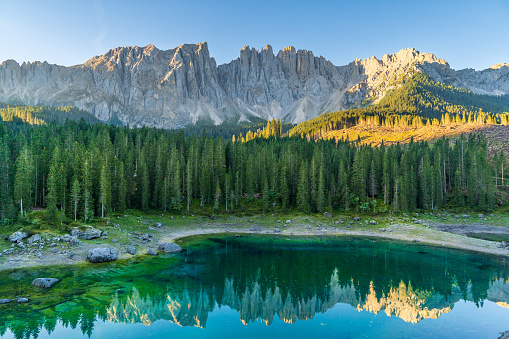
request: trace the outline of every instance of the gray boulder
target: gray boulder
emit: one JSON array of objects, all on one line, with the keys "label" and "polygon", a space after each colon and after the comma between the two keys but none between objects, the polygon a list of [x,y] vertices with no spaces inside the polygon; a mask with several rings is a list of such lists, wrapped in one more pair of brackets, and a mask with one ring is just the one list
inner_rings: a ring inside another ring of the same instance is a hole
[{"label": "gray boulder", "polygon": [[48,288],[50,288],[58,282],[61,280],[54,278],[37,278],[35,279],[34,279],[31,285],[35,287]]},{"label": "gray boulder", "polygon": [[80,228],[75,228],[71,230],[71,235],[76,237],[80,239],[87,240],[95,239],[100,237],[102,232],[101,231],[89,226],[88,226],[83,230],[78,229]]},{"label": "gray boulder", "polygon": [[378,222],[374,220],[370,220],[370,222],[368,222],[372,225],[377,225],[378,223]]},{"label": "gray boulder", "polygon": [[134,245],[131,245],[127,247],[127,253],[131,254],[132,255],[136,255],[137,253],[137,251]]},{"label": "gray boulder", "polygon": [[354,217],[354,221],[361,221],[361,218],[359,217]]},{"label": "gray boulder", "polygon": [[[72,236],[68,234],[67,234],[63,236],[59,239],[62,242],[68,243],[71,245],[78,245],[82,243],[76,236]],[[53,247],[51,244],[50,247]],[[55,245],[56,247],[56,244]]]},{"label": "gray boulder", "polygon": [[15,302],[20,303],[27,303],[29,300],[26,298],[19,298],[15,300],[17,301]]},{"label": "gray boulder", "polygon": [[0,304],[4,304],[12,302],[12,299],[0,299]]},{"label": "gray boulder", "polygon": [[94,248],[89,250],[87,254],[87,258],[91,263],[95,263],[108,262],[113,261],[117,259],[117,255],[115,250],[112,248],[102,247],[98,247],[100,248]]},{"label": "gray boulder", "polygon": [[15,232],[8,237],[8,240],[12,242],[16,242],[23,239],[27,238],[29,234],[27,233],[29,232],[22,231],[19,231]]},{"label": "gray boulder", "polygon": [[37,242],[40,242],[41,240],[41,236],[38,234],[36,234],[27,239],[27,243],[30,244]]},{"label": "gray boulder", "polygon": [[161,242],[163,243],[159,243],[158,248],[159,251],[165,253],[176,253],[181,251],[182,249],[180,246],[174,243],[166,242]]},{"label": "gray boulder", "polygon": [[147,255],[155,256],[158,255],[156,251],[154,249],[150,248],[147,252]]}]

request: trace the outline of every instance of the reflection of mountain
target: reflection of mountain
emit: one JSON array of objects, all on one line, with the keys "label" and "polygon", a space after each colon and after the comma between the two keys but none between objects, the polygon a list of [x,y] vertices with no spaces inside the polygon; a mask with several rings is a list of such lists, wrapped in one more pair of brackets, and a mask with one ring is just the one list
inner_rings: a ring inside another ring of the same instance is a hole
[{"label": "reflection of mountain", "polygon": [[[63,274],[60,268],[38,268],[20,271],[15,275],[0,271],[0,297],[4,298],[19,293],[20,287],[26,286],[22,292],[31,295],[31,302],[23,305],[12,304],[0,305],[0,336],[9,330],[18,338],[34,337],[44,328],[51,333],[60,322],[64,327],[79,328],[84,334],[93,335],[95,323],[98,319],[119,323],[138,323],[149,325],[160,319],[184,326],[205,327],[212,322],[210,315],[218,307],[226,306],[238,312],[241,322],[245,324],[261,320],[270,326],[277,318],[289,323],[311,319],[318,314],[327,312],[338,304],[349,305],[360,312],[381,313],[400,318],[409,323],[416,323],[424,319],[434,319],[453,310],[455,303],[461,300],[471,301],[481,307],[486,299],[504,307],[509,306],[509,275],[506,268],[508,262],[491,257],[457,251],[404,245],[399,243],[344,240],[314,244],[284,241],[279,243],[258,242],[247,237],[217,238],[195,246],[172,258],[157,257],[92,267],[79,266],[67,268]],[[61,282],[49,291],[39,291],[29,286],[34,277],[39,275],[58,276],[62,278]]]},{"label": "reflection of mountain", "polygon": [[142,298],[138,290],[134,287],[131,295],[126,301],[121,302],[117,295],[113,300],[107,310],[109,321],[119,323],[141,323],[145,325],[149,325],[157,320],[162,319],[171,321],[181,326],[186,326],[205,327],[209,312],[212,312],[215,305],[211,304],[206,292],[200,291],[191,295],[185,289],[184,293],[172,295],[168,294],[165,302],[157,301],[153,301],[150,297]]},{"label": "reflection of mountain", "polygon": [[[264,290],[259,282],[255,282],[251,287],[244,290],[235,290],[234,279],[226,278],[221,300],[217,300],[217,304],[226,305],[239,312],[241,323],[246,324],[260,320],[270,325],[276,315],[286,323],[294,323],[298,320],[312,319],[317,313],[324,313],[339,303],[350,305],[360,311],[367,311],[376,314],[383,311],[389,316],[395,316],[407,322],[416,323],[424,319],[435,319],[451,311],[456,303],[462,299],[472,301],[470,284],[464,292],[457,284],[452,285],[451,295],[446,297],[434,291],[415,291],[410,283],[406,284],[402,281],[398,284],[389,288],[388,292],[377,296],[373,282],[370,283],[368,295],[360,296],[352,281],[343,284],[339,281],[337,269],[331,274],[327,295],[323,299],[316,296],[305,298],[293,297],[290,293],[284,296],[279,288]],[[116,296],[108,309],[108,320],[113,322],[138,323],[149,325],[154,321],[160,319],[168,320],[182,326],[205,327],[208,315],[215,308],[207,293],[202,290],[192,292],[186,289],[181,293],[172,295],[168,294],[166,302],[162,303],[152,302],[150,298],[142,298],[135,288],[131,296],[122,304]],[[509,307],[509,282],[501,279],[492,282],[488,291],[488,299],[503,307]]]}]

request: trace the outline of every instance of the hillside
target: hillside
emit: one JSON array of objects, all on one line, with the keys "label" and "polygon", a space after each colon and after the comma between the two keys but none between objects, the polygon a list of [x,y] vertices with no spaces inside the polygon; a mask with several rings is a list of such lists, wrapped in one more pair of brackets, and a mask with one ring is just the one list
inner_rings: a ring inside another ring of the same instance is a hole
[{"label": "hillside", "polygon": [[316,118],[303,122],[289,131],[289,136],[298,136],[314,138],[355,140],[359,139],[367,144],[376,144],[382,142],[402,142],[409,141],[412,136],[417,140],[428,140],[443,136],[448,136],[482,129],[488,125],[498,124],[505,125],[509,124],[509,95],[495,96],[476,94],[471,91],[434,81],[431,77],[418,71],[415,75],[402,78],[399,86],[387,94],[376,104],[367,107],[324,114]]},{"label": "hillside", "polygon": [[28,123],[32,125],[43,125],[52,122],[63,123],[67,120],[79,121],[82,119],[88,124],[100,122],[90,113],[71,106],[63,107],[33,106],[11,106],[0,102],[0,119],[7,122],[19,122]]}]

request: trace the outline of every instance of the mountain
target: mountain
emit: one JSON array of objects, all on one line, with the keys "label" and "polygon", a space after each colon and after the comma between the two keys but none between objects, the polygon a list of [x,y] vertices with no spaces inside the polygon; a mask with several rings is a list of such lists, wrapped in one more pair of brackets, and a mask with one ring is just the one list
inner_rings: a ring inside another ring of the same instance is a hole
[{"label": "mountain", "polygon": [[60,106],[73,106],[90,112],[101,121],[119,121],[125,124],[174,128],[201,121],[217,124],[227,121],[259,121],[274,117],[286,122],[299,123],[323,113],[370,105],[377,102],[398,85],[401,78],[422,72],[428,75],[435,81],[467,89],[477,93],[496,95],[509,93],[509,65],[498,64],[487,70],[479,71],[468,69],[457,71],[451,69],[447,62],[429,53],[422,53],[410,48],[391,55],[386,55],[380,60],[374,57],[363,60],[358,59],[344,66],[336,66],[323,57],[317,57],[310,51],[288,47],[274,54],[271,45],[258,50],[245,46],[237,59],[218,67],[209,53],[207,43],[183,45],[164,51],[152,46],[115,48],[80,65],[67,67],[38,62],[19,64],[11,59],[0,64],[0,101],[13,104]]}]

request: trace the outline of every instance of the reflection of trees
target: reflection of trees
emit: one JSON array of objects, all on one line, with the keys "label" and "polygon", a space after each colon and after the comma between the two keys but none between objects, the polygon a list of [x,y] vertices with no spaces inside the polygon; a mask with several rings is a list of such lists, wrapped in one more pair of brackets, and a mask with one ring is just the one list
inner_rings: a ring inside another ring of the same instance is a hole
[{"label": "reflection of trees", "polygon": [[[36,337],[43,328],[51,333],[60,322],[64,327],[78,328],[85,334],[92,335],[96,320],[108,320],[114,322],[151,324],[157,320],[167,320],[182,326],[205,327],[209,315],[216,305],[226,305],[238,312],[242,322],[247,323],[259,320],[271,324],[276,316],[289,323],[312,318],[318,313],[323,313],[338,303],[348,304],[360,311],[381,312],[415,323],[423,319],[436,318],[450,311],[456,302],[462,299],[482,305],[483,299],[497,302],[502,306],[509,305],[509,281],[503,265],[492,258],[455,251],[417,247],[404,248],[398,244],[357,241],[334,243],[323,243],[317,248],[292,243],[292,249],[277,244],[259,245],[255,240],[242,238],[228,240],[228,252],[222,239],[216,239],[215,244],[204,251],[188,251],[185,262],[174,259],[152,258],[146,264],[142,261],[112,264],[101,269],[72,268],[56,287],[39,295],[33,290],[31,303],[24,305],[0,305],[0,335],[9,330],[18,338]],[[16,278],[28,287],[34,274]]]}]

